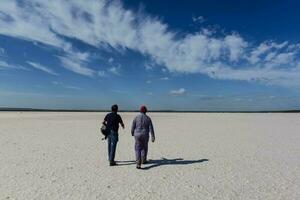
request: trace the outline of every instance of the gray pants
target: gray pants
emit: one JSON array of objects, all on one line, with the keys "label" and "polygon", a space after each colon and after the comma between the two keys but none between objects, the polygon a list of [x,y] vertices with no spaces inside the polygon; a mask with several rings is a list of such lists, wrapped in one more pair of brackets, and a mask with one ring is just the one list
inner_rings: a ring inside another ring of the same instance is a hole
[{"label": "gray pants", "polygon": [[137,164],[138,162],[139,164],[142,160],[146,161],[147,160],[148,146],[149,139],[149,135],[143,134],[137,134],[139,135],[135,135],[135,150]]}]

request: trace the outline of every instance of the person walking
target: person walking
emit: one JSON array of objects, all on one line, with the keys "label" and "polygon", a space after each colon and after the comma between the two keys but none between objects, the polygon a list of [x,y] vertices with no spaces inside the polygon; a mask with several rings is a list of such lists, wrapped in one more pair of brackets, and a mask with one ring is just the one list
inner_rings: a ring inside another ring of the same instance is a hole
[{"label": "person walking", "polygon": [[151,134],[151,139],[153,143],[155,140],[155,135],[153,126],[151,118],[147,115],[146,114],[147,110],[146,106],[141,106],[140,110],[140,114],[136,116],[132,123],[131,132],[132,136],[134,136],[135,140],[135,145],[136,163],[136,167],[137,169],[141,169],[141,164],[146,164],[147,162],[148,147],[149,137],[149,131]]},{"label": "person walking", "polygon": [[111,113],[108,113],[105,117],[103,123],[107,128],[109,133],[107,137],[108,141],[108,153],[109,165],[112,166],[116,165],[115,159],[116,145],[117,147],[118,137],[119,124],[121,124],[122,128],[124,129],[125,127],[121,117],[118,113],[117,115],[118,109],[118,105],[114,104],[116,105],[112,105],[111,109]]}]

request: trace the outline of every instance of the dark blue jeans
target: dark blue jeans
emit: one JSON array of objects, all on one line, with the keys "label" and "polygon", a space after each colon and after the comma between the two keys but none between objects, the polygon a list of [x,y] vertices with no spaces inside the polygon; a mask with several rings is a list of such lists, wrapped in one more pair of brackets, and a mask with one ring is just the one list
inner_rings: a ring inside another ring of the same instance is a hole
[{"label": "dark blue jeans", "polygon": [[117,146],[118,138],[118,133],[114,131],[111,131],[109,135],[108,136],[108,157],[110,162],[113,162],[115,158],[116,146]]}]

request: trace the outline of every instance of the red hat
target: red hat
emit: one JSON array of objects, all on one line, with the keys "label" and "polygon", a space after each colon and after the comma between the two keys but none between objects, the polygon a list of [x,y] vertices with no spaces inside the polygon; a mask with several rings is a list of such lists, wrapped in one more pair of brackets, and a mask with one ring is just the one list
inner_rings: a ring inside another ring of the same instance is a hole
[{"label": "red hat", "polygon": [[142,107],[141,105],[140,112],[145,113],[147,112],[147,110],[146,106],[143,105]]}]

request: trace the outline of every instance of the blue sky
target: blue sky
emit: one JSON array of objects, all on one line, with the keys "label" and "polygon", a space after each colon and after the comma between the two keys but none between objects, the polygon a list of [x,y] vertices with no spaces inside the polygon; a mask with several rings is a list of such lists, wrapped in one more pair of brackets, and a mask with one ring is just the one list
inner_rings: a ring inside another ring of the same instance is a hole
[{"label": "blue sky", "polygon": [[108,109],[111,104],[118,103],[121,109],[136,109],[144,103],[151,109],[197,110],[267,110],[300,109],[300,28],[298,24],[300,19],[297,9],[300,5],[297,1],[195,0],[176,1],[142,0],[127,0],[113,1],[99,0],[75,1],[2,0],[0,4],[0,107],[20,107],[74,109]]}]

